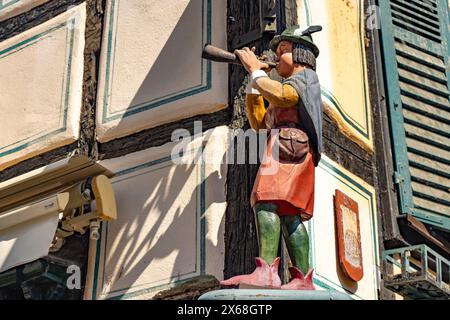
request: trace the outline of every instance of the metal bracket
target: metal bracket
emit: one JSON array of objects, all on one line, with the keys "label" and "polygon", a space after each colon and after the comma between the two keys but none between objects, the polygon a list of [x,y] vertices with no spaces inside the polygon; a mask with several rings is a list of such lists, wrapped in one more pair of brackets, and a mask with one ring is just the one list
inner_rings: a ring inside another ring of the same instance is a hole
[{"label": "metal bracket", "polygon": [[409,204],[405,201],[405,198],[407,191],[405,188],[405,180],[404,176],[400,173],[403,169],[403,165],[399,164],[399,171],[395,171],[394,174],[394,182],[398,187],[398,191],[400,199],[400,204],[401,212],[399,213],[406,214],[410,214],[412,213],[412,209]]},{"label": "metal bracket", "polygon": [[394,172],[394,180],[395,184],[401,185],[402,183],[403,185],[404,180],[403,176],[398,172]]}]

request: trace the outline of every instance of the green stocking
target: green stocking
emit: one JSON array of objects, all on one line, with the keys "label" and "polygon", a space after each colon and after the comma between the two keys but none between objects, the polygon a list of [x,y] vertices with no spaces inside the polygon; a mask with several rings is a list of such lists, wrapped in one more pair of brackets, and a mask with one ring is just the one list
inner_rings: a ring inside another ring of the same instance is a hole
[{"label": "green stocking", "polygon": [[265,203],[255,204],[254,210],[255,212],[256,227],[259,247],[259,256],[265,260],[269,265],[272,264],[275,259],[278,255],[278,251],[280,238],[280,219],[276,212],[277,208],[276,204]]},{"label": "green stocking", "polygon": [[285,238],[288,250],[291,260],[295,267],[299,268],[305,276],[309,269],[309,239],[307,231],[302,221],[300,216],[282,216],[281,219],[282,230],[284,238]]}]

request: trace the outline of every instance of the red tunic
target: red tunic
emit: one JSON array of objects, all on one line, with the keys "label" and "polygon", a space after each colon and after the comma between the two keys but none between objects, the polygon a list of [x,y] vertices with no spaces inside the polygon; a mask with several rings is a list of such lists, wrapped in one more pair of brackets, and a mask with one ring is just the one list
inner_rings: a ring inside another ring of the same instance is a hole
[{"label": "red tunic", "polygon": [[[305,222],[313,217],[314,201],[315,167],[314,165],[313,156],[311,148],[305,160],[301,163],[294,163],[280,162],[272,158],[272,147],[275,139],[271,136],[268,140],[264,158],[258,172],[253,188],[251,196],[251,204],[253,208],[256,203],[265,202],[271,202],[278,205],[277,213],[281,216],[286,215],[300,215]],[[275,128],[280,124],[288,122],[293,123],[299,123],[299,116],[296,108],[277,108],[270,104],[265,117],[265,122],[268,130]]]}]

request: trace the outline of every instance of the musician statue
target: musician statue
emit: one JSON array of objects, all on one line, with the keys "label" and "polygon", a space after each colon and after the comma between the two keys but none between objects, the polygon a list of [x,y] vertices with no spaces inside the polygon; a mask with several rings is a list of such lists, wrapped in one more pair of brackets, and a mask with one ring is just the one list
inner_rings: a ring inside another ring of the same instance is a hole
[{"label": "musician statue", "polygon": [[[298,27],[289,28],[270,42],[270,49],[276,52],[277,60],[276,72],[284,79],[281,83],[270,79],[266,72],[269,66],[255,56],[254,49],[244,48],[234,52],[250,75],[250,81],[246,91],[246,111],[251,127],[257,131],[263,129],[270,130],[264,157],[254,184],[251,196],[251,204],[255,214],[259,251],[259,256],[256,260],[256,269],[252,274],[237,276],[221,282],[222,286],[234,286],[242,284],[285,289],[314,290],[312,279],[313,270],[309,267],[309,238],[304,222],[313,218],[315,170],[320,160],[322,148],[322,105],[320,84],[316,71],[316,59],[319,54],[319,49],[313,42],[311,34],[323,29],[319,26],[313,26],[303,31]],[[282,286],[278,273],[279,260],[278,253],[281,233],[285,239],[292,265],[289,269],[291,276],[291,282]],[[269,108],[265,108],[264,99],[269,102]]]}]

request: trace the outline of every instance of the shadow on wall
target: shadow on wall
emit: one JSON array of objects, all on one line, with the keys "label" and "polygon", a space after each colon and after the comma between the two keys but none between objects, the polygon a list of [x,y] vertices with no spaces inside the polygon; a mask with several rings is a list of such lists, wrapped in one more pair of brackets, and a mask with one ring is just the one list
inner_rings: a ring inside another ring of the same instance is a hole
[{"label": "shadow on wall", "polygon": [[[145,174],[140,173],[124,184],[123,190],[117,193],[118,210],[118,221],[108,224],[108,238],[105,269],[106,275],[98,274],[99,292],[124,295],[122,291],[131,288],[142,294],[154,291],[154,278],[163,282],[176,281],[184,277],[180,270],[195,269],[200,272],[200,246],[197,262],[193,255],[194,249],[184,250],[195,240],[197,247],[201,245],[200,232],[201,227],[199,218],[197,236],[192,229],[194,224],[193,219],[200,212],[198,196],[202,191],[201,181],[192,191],[187,185],[186,178],[197,174],[197,165],[175,165],[170,174],[162,174],[145,183]],[[203,85],[205,72],[202,66],[201,52],[206,41],[202,32],[187,32],[191,30],[199,30],[206,26],[201,17],[203,1],[190,0],[151,67],[146,74],[125,108],[125,116],[137,113],[142,108],[146,110],[156,107],[171,108],[161,105],[174,100]],[[222,249],[224,238],[214,239],[209,235],[205,240],[205,248],[210,252]],[[215,172],[205,177],[204,186],[225,185],[224,181],[225,177]],[[126,210],[137,206],[135,197],[129,197],[133,193],[140,196],[138,202],[144,203],[140,209]],[[111,99],[120,91],[121,82],[112,86]],[[218,227],[218,233],[215,237],[224,233],[224,218]],[[206,201],[204,213],[214,204]],[[207,260],[208,265],[215,265],[221,263]],[[206,189],[206,195],[213,191]],[[155,188],[142,188],[150,185]],[[117,43],[121,41],[119,33]],[[207,231],[209,226],[205,221]],[[183,202],[180,206],[180,197]],[[133,77],[132,73],[127,75]],[[222,269],[217,272],[222,273]]]},{"label": "shadow on wall", "polygon": [[[176,165],[171,175],[164,175],[157,181],[150,183],[157,188],[150,190],[136,190],[140,185],[132,180],[126,193],[118,194],[119,220],[109,225],[109,236],[115,235],[108,242],[108,248],[114,248],[112,252],[108,250],[106,257],[106,276],[102,288],[107,288],[106,293],[133,287],[137,284],[137,289],[141,294],[153,291],[156,285],[152,284],[155,280],[166,282],[178,281],[182,276],[179,271],[194,268],[200,273],[200,261],[201,257],[200,248],[196,248],[199,256],[197,262],[193,253],[195,248],[185,248],[194,240],[197,246],[201,246],[200,231],[200,217],[198,221],[198,235],[192,230],[193,218],[200,213],[198,199],[202,187],[200,182],[190,195],[188,203],[183,203],[183,208],[177,208],[171,221],[167,221],[167,214],[169,209],[178,206],[179,196],[185,192],[183,183],[178,183],[173,179],[195,175],[197,170],[196,165]],[[147,199],[152,199],[146,202],[140,211],[125,211],[133,199],[129,197],[129,193],[138,192]],[[223,181],[217,171],[205,178],[205,186],[221,185]],[[224,239],[214,239],[214,243],[205,236],[205,246],[210,254],[215,254],[211,251],[222,249],[216,244],[222,244]],[[224,219],[221,219],[217,236],[224,233]],[[158,278],[159,274],[170,275],[170,279]],[[149,216],[153,222],[149,226]],[[216,261],[207,262],[214,265]],[[210,208],[205,206],[205,212]],[[166,258],[169,262],[163,263]],[[220,274],[223,270],[217,270]]]},{"label": "shadow on wall", "polygon": [[[156,49],[159,53],[151,66],[148,62],[130,61],[126,51],[120,50],[114,54],[112,61],[120,70],[122,80],[132,79],[129,85],[113,81],[111,95],[112,104],[125,112],[124,117],[134,115],[140,112],[158,107],[171,108],[165,104],[178,100],[196,92],[206,85],[206,71],[201,56],[203,45],[207,40],[204,35],[207,27],[202,16],[202,11],[205,16],[207,11],[202,9],[203,1],[190,0],[167,39],[164,39],[164,34],[170,26],[162,26],[161,29],[155,30],[156,35],[143,38],[148,43],[140,43],[130,37],[129,33],[123,30],[117,33],[115,41],[123,46],[134,46],[149,54],[148,60],[153,59],[151,55]],[[142,66],[149,66],[149,71],[141,70]],[[117,27],[121,30],[120,22]],[[127,25],[125,20],[122,25]]]}]

